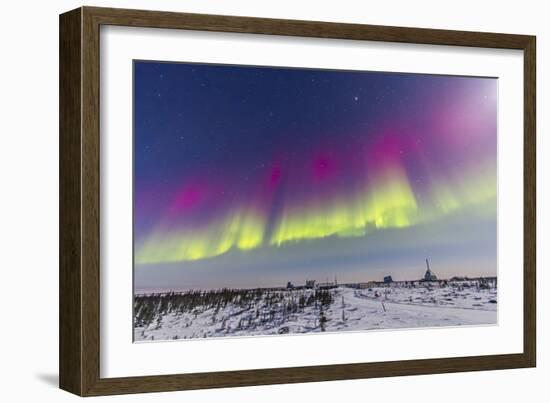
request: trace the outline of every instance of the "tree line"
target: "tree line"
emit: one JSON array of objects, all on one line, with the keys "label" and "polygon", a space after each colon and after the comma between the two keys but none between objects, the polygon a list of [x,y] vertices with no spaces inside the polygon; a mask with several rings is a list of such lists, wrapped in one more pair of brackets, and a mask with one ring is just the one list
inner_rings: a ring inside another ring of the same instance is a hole
[{"label": "tree line", "polygon": [[212,320],[217,321],[219,312],[229,305],[241,311],[250,311],[246,325],[253,326],[257,322],[263,323],[270,322],[283,322],[287,320],[289,315],[301,312],[307,307],[314,306],[322,311],[323,307],[327,307],[334,302],[334,298],[330,290],[319,289],[313,290],[294,291],[261,289],[232,289],[224,288],[217,290],[192,290],[181,292],[175,292],[138,295],[134,296],[134,326],[139,327],[149,326],[155,320],[160,320],[165,314],[176,314],[191,313],[197,315],[208,310],[212,310]]}]

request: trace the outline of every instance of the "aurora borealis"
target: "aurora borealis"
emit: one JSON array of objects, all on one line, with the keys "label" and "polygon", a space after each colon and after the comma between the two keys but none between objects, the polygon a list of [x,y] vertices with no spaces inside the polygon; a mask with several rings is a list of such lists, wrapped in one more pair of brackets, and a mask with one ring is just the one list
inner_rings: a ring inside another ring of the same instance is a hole
[{"label": "aurora borealis", "polygon": [[464,270],[474,273],[496,274],[496,212],[497,80],[493,78],[193,64],[134,61],[134,257],[138,287],[244,286],[297,279],[328,274],[361,281],[357,273],[393,268],[406,277],[405,269],[418,263],[421,271],[423,256],[440,256],[440,272]]}]

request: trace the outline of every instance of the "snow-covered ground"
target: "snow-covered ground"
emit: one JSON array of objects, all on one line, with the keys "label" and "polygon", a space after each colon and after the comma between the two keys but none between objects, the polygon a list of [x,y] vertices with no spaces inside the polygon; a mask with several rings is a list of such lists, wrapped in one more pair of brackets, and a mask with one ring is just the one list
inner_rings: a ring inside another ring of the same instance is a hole
[{"label": "snow-covered ground", "polygon": [[[134,330],[134,341],[142,341],[231,336],[267,335],[293,333],[332,332],[365,330],[490,324],[497,324],[497,288],[479,289],[477,282],[462,282],[443,287],[438,285],[418,284],[414,287],[395,284],[389,287],[381,286],[363,289],[358,289],[341,286],[324,292],[324,299],[314,298],[315,291],[306,289],[294,290],[268,290],[256,293],[253,299],[244,301],[238,297],[223,303],[217,302],[180,309],[175,309],[175,300],[166,297],[149,300],[149,316],[143,315],[143,305],[136,298],[136,326]],[[330,301],[326,301],[326,293],[330,293]]]}]

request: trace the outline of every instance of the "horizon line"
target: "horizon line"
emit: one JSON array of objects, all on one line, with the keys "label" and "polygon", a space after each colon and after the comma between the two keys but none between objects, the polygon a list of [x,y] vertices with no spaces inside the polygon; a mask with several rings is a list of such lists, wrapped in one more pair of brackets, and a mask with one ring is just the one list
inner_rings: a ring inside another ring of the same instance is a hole
[{"label": "horizon line", "polygon": [[[439,278],[435,280],[426,280],[422,278],[411,280],[392,280],[391,282],[387,283],[383,280],[371,280],[351,282],[344,282],[340,283],[336,282],[319,282],[316,280],[311,279],[306,279],[303,284],[295,285],[290,281],[294,288],[306,288],[306,281],[315,281],[315,286],[321,285],[340,286],[374,283],[385,284],[411,282],[433,282],[450,281],[454,278],[466,280],[493,279],[497,279],[499,277],[495,274],[490,276],[483,276],[483,275],[472,277],[455,275],[449,278]],[[198,291],[208,290],[206,291],[221,290],[245,290],[268,289],[288,289],[286,285],[278,285],[276,286],[262,286],[240,287],[225,287],[203,288],[180,288],[158,287],[156,289],[165,291],[154,292],[152,291],[150,293],[156,293],[163,294],[172,292],[191,291],[195,290]],[[138,290],[134,289],[134,296],[141,294],[137,292],[142,290],[141,295],[146,294],[146,289],[143,288]],[[155,287],[151,287],[150,291],[155,289]]]}]

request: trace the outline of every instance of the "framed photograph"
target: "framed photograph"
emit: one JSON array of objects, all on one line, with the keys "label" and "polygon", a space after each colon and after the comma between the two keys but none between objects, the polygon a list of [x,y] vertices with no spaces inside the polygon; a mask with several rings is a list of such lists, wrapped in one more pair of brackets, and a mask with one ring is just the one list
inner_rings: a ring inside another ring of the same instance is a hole
[{"label": "framed photograph", "polygon": [[536,363],[535,263],[535,36],[83,7],[60,15],[60,388],[83,396],[532,367]]}]

